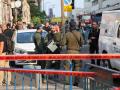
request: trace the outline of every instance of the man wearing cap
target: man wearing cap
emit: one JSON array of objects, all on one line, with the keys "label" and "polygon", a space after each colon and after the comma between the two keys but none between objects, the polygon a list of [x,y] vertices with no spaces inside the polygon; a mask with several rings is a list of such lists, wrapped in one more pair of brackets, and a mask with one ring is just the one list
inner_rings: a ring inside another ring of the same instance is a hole
[{"label": "man wearing cap", "polygon": [[44,47],[45,45],[43,44],[47,43],[47,39],[46,38],[47,32],[44,31],[42,27],[42,25],[40,25],[37,27],[37,31],[35,33],[34,37],[35,49],[37,54],[44,54],[45,52]]},{"label": "man wearing cap", "polygon": [[[36,54],[45,54],[46,53],[46,44],[47,44],[47,38],[46,37],[47,36],[47,32],[44,31],[42,27],[42,25],[40,25],[37,27],[37,31],[35,32],[35,35],[34,35],[34,44],[35,44],[35,50],[36,50]],[[43,70],[45,67],[46,66],[46,63],[45,60],[42,60],[42,61],[38,61],[38,65],[40,65]],[[43,79],[43,84],[46,81]],[[44,78],[44,77],[43,77]]]},{"label": "man wearing cap", "polygon": [[[82,47],[83,43],[83,38],[80,32],[76,30],[76,22],[73,20],[71,20],[69,24],[70,27],[69,30],[64,36],[61,42],[61,46],[64,47],[66,45],[67,50],[66,51],[67,54],[79,54],[80,52],[80,48]],[[65,71],[66,70],[70,70],[71,69],[70,66],[71,62],[73,66],[73,68],[74,71],[79,71],[80,68],[82,64],[82,62],[78,60],[72,60],[74,61],[70,60],[69,61],[65,61],[64,64]],[[78,84],[78,79],[74,79],[76,80],[73,80],[74,84]],[[66,77],[66,83],[69,83],[69,77]]]}]

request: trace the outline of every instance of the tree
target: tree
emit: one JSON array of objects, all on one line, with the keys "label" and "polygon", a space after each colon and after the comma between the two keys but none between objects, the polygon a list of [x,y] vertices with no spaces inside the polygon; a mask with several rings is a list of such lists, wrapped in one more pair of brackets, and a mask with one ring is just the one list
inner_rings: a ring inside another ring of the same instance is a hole
[{"label": "tree", "polygon": [[[34,24],[42,22],[40,23],[43,23],[46,19],[46,15],[45,11],[40,11],[40,7],[34,4],[35,3],[28,0],[28,2],[30,6],[30,11],[32,19],[32,21]],[[35,19],[35,20],[34,21],[34,19]]]}]

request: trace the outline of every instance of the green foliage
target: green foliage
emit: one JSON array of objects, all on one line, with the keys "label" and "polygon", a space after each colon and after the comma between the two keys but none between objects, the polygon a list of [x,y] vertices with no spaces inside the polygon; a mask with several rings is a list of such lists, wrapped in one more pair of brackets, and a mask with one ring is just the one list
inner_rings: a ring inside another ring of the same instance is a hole
[{"label": "green foliage", "polygon": [[30,11],[32,19],[32,21],[34,24],[43,23],[44,23],[46,19],[46,15],[45,11],[40,11],[40,8],[33,3],[29,2],[28,2],[30,6]]},{"label": "green foliage", "polygon": [[31,18],[33,19],[31,20],[33,24],[34,22],[35,26],[36,24],[40,23],[40,18],[35,16]]}]

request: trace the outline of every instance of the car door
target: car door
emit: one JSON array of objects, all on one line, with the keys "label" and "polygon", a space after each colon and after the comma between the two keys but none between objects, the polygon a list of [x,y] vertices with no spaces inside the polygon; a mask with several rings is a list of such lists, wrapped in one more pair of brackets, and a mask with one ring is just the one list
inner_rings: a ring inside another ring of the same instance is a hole
[{"label": "car door", "polygon": [[[112,53],[116,54],[114,53],[119,54],[120,54],[120,24],[117,29],[117,31],[116,35],[117,33],[116,37],[114,37],[112,45]],[[117,60],[112,60],[112,64],[114,65],[111,65],[115,68],[120,70],[120,60],[115,59]]]}]

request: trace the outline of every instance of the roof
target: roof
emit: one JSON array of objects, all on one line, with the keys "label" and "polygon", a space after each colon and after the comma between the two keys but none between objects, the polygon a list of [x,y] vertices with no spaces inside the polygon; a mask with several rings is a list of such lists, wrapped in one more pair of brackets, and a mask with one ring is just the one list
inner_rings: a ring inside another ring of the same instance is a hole
[{"label": "roof", "polygon": [[27,32],[36,32],[37,29],[27,29],[25,30],[19,30],[15,31],[18,33]]}]

